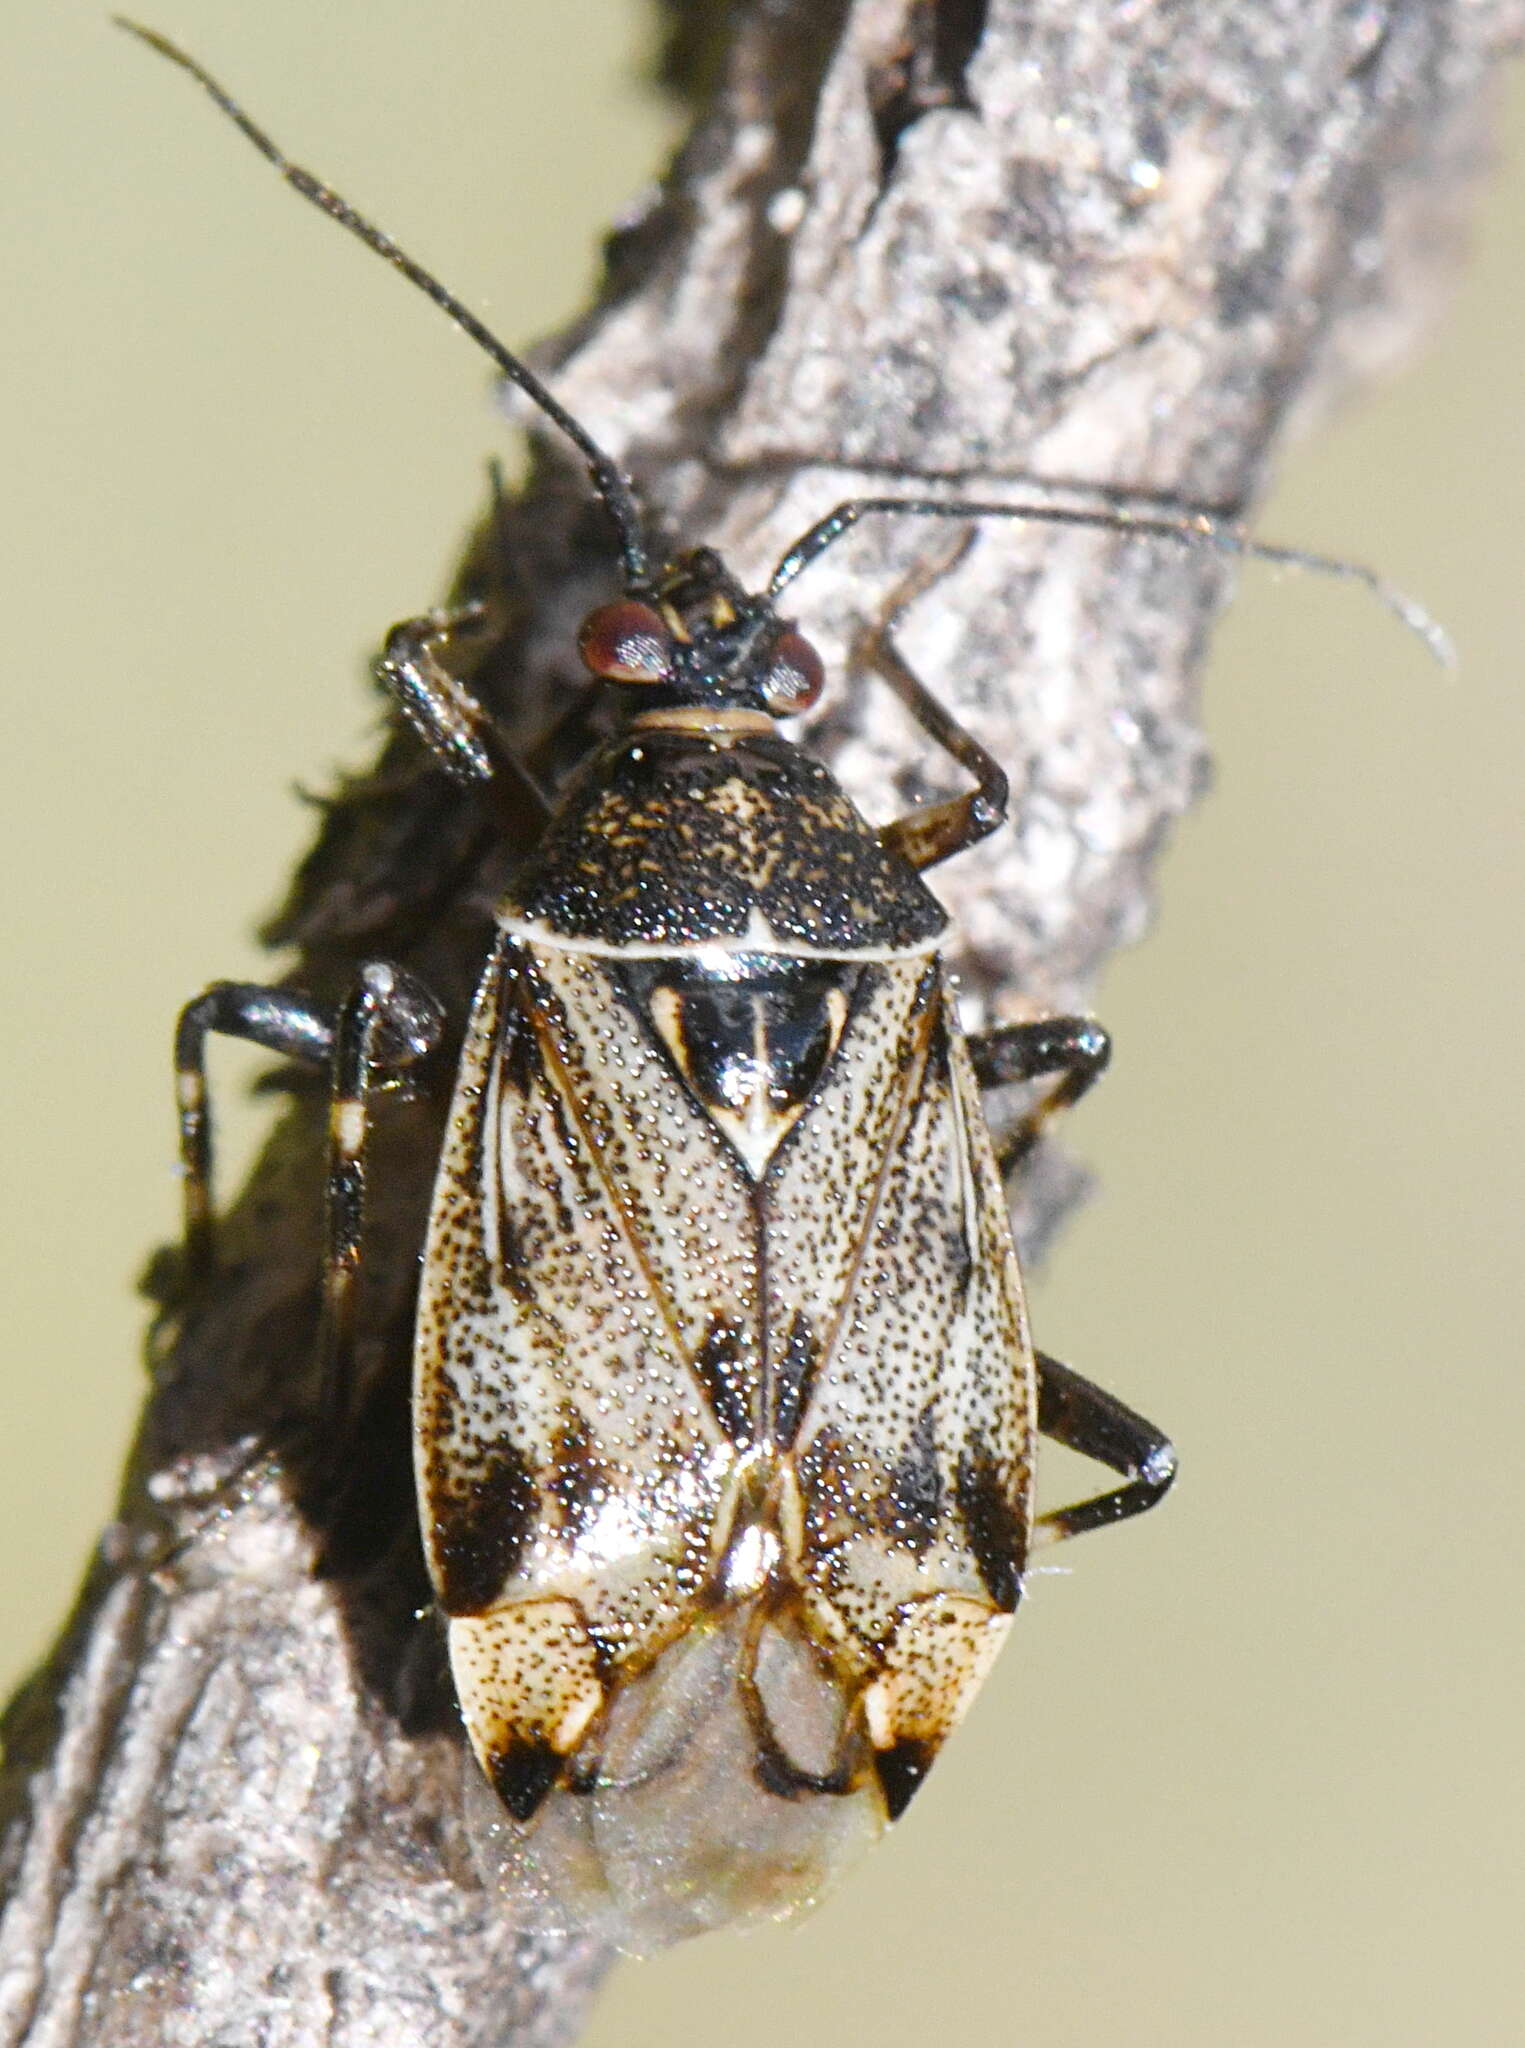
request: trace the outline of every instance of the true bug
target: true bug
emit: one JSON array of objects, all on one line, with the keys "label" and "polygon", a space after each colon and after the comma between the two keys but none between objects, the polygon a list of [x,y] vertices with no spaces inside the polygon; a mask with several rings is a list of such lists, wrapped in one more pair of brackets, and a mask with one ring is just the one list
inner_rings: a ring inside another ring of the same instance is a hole
[{"label": "true bug", "polygon": [[[619,726],[562,791],[504,897],[466,1035],[423,1257],[415,1353],[415,1456],[421,1531],[486,1810],[486,1852],[526,1925],[597,1931],[633,1950],[809,1902],[907,1804],[1010,1627],[1032,1547],[1142,1512],[1172,1483],[1175,1454],[1154,1426],[1031,1344],[1001,1182],[1058,1108],[1077,1099],[1106,1066],[1108,1039],[1091,1019],[1062,1016],[964,1037],[938,954],[946,919],[919,877],[1003,823],[1005,776],[904,665],[889,619],[861,648],[976,787],[874,829],[775,722],[816,702],[822,664],[776,599],[838,535],[869,512],[1040,518],[1208,543],[1371,579],[1360,569],[1248,544],[1216,521],[1004,503],[864,498],[839,505],[787,550],[758,594],[702,547],[653,563],[631,485],[583,426],[446,290],[328,187],[291,163],[200,66],[151,31],[133,30],[192,75],[291,184],[424,289],[577,446],[617,534],[625,595],[589,614],[580,652],[619,706]],[[344,1440],[372,1093],[431,1054],[442,1024],[434,998],[401,969],[372,962],[334,1012],[285,989],[218,983],[183,1011],[176,1039],[188,1267],[205,1272],[215,1256],[203,1044],[216,1031],[330,1069],[332,1089],[322,1361],[327,1425]],[[519,775],[499,730],[442,659],[457,619],[439,614],[394,628],[376,672],[441,768],[467,780]],[[1074,1507],[1034,1515],[1034,1444],[1040,1431],[1101,1461],[1123,1483]],[[1050,1084],[997,1151],[978,1105],[981,1084]]]}]

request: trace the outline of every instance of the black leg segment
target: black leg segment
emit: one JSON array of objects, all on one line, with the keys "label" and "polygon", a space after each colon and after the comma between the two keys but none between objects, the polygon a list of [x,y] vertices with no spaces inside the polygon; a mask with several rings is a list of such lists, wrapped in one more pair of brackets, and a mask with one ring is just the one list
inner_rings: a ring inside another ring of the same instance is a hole
[{"label": "black leg segment", "polygon": [[213,1265],[212,1128],[206,1079],[205,1042],[210,1032],[236,1038],[307,1065],[324,1065],[334,1046],[332,1013],[297,991],[235,982],[217,982],[182,1010],[177,1025],[174,1050],[179,1128],[185,1263],[192,1280],[205,1276]]},{"label": "black leg segment", "polygon": [[1111,1056],[1111,1039],[1105,1030],[1091,1018],[1064,1016],[992,1029],[969,1038],[968,1045],[976,1076],[982,1089],[1058,1075],[1057,1082],[1002,1139],[997,1148],[998,1161],[1004,1176],[1032,1150],[1052,1114],[1076,1102],[1105,1071]]},{"label": "black leg segment", "polygon": [[1044,1434],[1120,1474],[1128,1483],[1099,1496],[1037,1517],[1033,1533],[1034,1548],[1127,1519],[1155,1505],[1168,1490],[1176,1474],[1176,1454],[1169,1440],[1137,1413],[1060,1362],[1041,1352],[1036,1354],[1039,1429]]}]

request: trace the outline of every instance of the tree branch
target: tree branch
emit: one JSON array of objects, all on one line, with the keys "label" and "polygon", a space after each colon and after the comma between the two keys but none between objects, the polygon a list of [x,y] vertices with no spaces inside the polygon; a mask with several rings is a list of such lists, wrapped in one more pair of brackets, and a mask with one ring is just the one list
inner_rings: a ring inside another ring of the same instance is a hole
[{"label": "tree branch", "polygon": [[[548,357],[560,396],[624,459],[673,538],[713,540],[752,581],[822,511],[861,488],[989,494],[1084,483],[1235,508],[1253,498],[1281,432],[1406,340],[1450,258],[1491,62],[1519,32],[1515,6],[1443,0],[1350,10],[1329,0],[1146,6],[1069,0],[782,0],[722,9],[674,4],[671,67],[701,111],[659,202],[614,240],[601,303]],[[412,1285],[447,1083],[443,1070],[381,1132],[365,1317],[368,1395],[342,1498],[322,1501],[292,1425],[311,1409],[321,1092],[302,1085],[229,1222],[217,1285],[184,1298],[173,1257],[157,1268],[156,1382],[115,1522],[55,1654],[7,1716],[0,2043],[62,2044],[554,2044],[572,2040],[605,1961],[590,1945],[519,1942],[477,1885],[456,1818],[462,1752],[412,1523],[404,1408]],[[939,521],[871,521],[802,578],[789,603],[836,662],[911,563],[948,558],[946,577],[905,623],[912,659],[1012,772],[1015,824],[947,873],[970,1007],[1003,1016],[1082,1001],[1107,952],[1146,923],[1153,855],[1206,769],[1189,683],[1225,579],[1221,558],[1114,536],[991,524],[964,555]],[[397,742],[336,799],[271,937],[301,946],[300,983],[335,996],[363,956],[400,959],[448,1000],[458,1034],[507,858],[499,819]],[[576,618],[614,580],[607,534],[566,451],[546,443],[528,496],[493,509],[461,577],[498,623],[475,682],[552,781],[586,742],[570,651]],[[870,813],[955,785],[877,684],[839,681],[813,738]],[[252,1442],[293,1446],[230,1513],[206,1505]],[[1030,1227],[1058,1208],[1063,1173],[1051,1164],[1024,1193]]]}]

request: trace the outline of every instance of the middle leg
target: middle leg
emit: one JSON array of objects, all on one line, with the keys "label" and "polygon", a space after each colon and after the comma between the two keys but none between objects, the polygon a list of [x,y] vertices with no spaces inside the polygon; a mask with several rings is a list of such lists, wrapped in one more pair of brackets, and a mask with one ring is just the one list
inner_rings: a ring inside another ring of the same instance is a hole
[{"label": "middle leg", "polygon": [[977,1079],[982,1089],[1058,1076],[1054,1084],[997,1144],[997,1160],[1004,1177],[1032,1151],[1053,1113],[1074,1103],[1103,1075],[1111,1057],[1111,1037],[1093,1018],[1062,1016],[995,1028],[972,1036],[967,1042]]}]

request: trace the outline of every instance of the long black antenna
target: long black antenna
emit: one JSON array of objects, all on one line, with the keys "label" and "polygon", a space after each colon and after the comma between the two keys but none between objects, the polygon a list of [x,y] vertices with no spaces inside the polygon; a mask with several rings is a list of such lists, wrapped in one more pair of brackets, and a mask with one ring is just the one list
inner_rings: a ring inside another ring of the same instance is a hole
[{"label": "long black antenna", "polygon": [[1135,512],[1123,508],[1099,509],[1020,503],[865,496],[843,501],[799,538],[779,560],[766,591],[771,600],[836,541],[868,514],[924,514],[971,519],[999,517],[1113,531],[1215,550],[1237,557],[1308,571],[1357,583],[1368,590],[1408,628],[1420,637],[1443,667],[1454,668],[1457,656],[1447,633],[1423,608],[1364,565],[1301,550],[1256,542],[1234,523],[1201,509],[1173,516]]},{"label": "long black antenna", "polygon": [[114,22],[189,74],[296,191],[351,232],[425,294],[565,433],[586,459],[593,486],[617,529],[625,583],[632,590],[649,582],[650,566],[641,520],[630,483],[618,467],[525,364],[431,274],[324,182],[287,158],[272,139],[245,112],[209,72],[165,36],[130,19],[116,15]]}]

